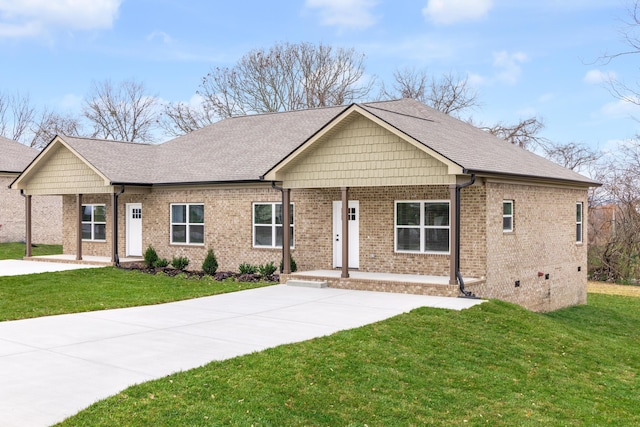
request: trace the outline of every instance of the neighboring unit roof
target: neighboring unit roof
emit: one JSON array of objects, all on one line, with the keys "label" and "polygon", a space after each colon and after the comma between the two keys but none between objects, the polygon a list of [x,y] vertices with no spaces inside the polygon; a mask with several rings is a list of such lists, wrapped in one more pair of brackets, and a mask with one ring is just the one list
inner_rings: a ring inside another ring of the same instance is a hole
[{"label": "neighboring unit roof", "polygon": [[38,150],[24,145],[18,142],[0,136],[0,172],[21,173],[38,154]]},{"label": "neighboring unit roof", "polygon": [[372,115],[396,130],[463,168],[466,172],[488,175],[503,175],[567,181],[593,185],[597,183],[579,174],[498,138],[469,124],[442,113],[411,99],[403,99],[306,110],[245,116],[226,119],[159,145],[120,142],[61,136],[67,144],[114,184],[171,184],[256,181],[324,128],[338,124],[342,113],[352,108]]}]

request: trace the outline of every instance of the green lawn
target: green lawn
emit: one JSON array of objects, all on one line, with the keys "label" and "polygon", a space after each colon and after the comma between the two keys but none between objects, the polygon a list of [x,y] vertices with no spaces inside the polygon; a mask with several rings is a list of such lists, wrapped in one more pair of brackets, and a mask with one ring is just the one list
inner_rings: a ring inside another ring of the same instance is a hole
[{"label": "green lawn", "polygon": [[623,426],[640,425],[640,347],[637,340],[640,327],[640,298],[589,294],[589,304],[546,314],[536,314],[507,303],[492,301],[461,312],[423,308],[383,322],[298,344],[288,345],[206,366],[129,388],[118,395],[97,403],[61,424],[67,426],[227,426],[406,426],[419,425],[442,426]]},{"label": "green lawn", "polygon": [[162,303],[252,288],[267,285],[262,283],[219,282],[209,277],[198,280],[147,274],[135,271],[122,270],[113,267],[75,270],[62,272],[0,277],[0,321],[29,318],[49,315]]},{"label": "green lawn", "polygon": [[[25,243],[19,243],[0,243],[0,260],[5,259],[22,259],[25,255]],[[32,256],[40,256],[58,254],[62,253],[62,245],[39,245],[32,246]]]}]

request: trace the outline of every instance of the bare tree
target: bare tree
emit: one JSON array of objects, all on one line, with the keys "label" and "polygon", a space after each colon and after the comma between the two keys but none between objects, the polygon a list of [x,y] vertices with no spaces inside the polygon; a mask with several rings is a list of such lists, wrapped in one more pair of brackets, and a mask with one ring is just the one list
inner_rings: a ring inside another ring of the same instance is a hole
[{"label": "bare tree", "polygon": [[228,68],[215,68],[203,78],[198,92],[204,99],[204,109],[210,117],[217,116],[222,118],[255,113],[263,113],[339,105],[361,99],[369,93],[373,83],[364,81],[364,55],[356,53],[354,49],[335,48],[321,44],[317,45],[306,43],[293,44],[276,44],[268,50],[263,49],[253,50],[242,57],[235,66]]},{"label": "bare tree", "polygon": [[8,94],[0,91],[0,135],[16,141],[22,141],[26,136],[25,132],[28,131],[34,117],[35,110],[31,103],[28,95],[22,95],[18,93]]},{"label": "bare tree", "polygon": [[28,145],[34,148],[40,149],[47,145],[52,140],[55,135],[59,135],[78,136],[83,134],[82,126],[78,118],[61,114],[51,110],[44,108],[37,119],[32,124],[31,129],[32,138]]},{"label": "bare tree", "polygon": [[467,79],[450,72],[442,75],[438,78],[430,76],[426,70],[417,70],[413,68],[405,68],[394,71],[394,80],[390,89],[385,86],[384,82],[381,83],[380,97],[383,99],[410,98],[420,101],[443,113],[458,117],[464,112],[480,106],[477,91],[470,86]]},{"label": "bare tree", "polygon": [[212,110],[205,108],[204,103],[196,107],[191,106],[185,103],[171,103],[164,106],[159,122],[159,126],[164,130],[165,134],[175,137],[183,135],[213,123],[220,118],[214,115]]},{"label": "bare tree", "polygon": [[151,142],[155,140],[154,132],[160,115],[158,98],[148,93],[143,83],[132,80],[126,80],[115,85],[107,80],[100,83],[94,83],[91,92],[85,101],[83,114],[90,122],[93,127],[92,136],[108,139],[135,142]]},{"label": "bare tree", "polygon": [[491,127],[482,127],[482,129],[508,142],[526,149],[527,148],[531,148],[535,145],[541,142],[545,142],[547,141],[538,134],[543,129],[544,125],[537,117],[530,117],[532,118],[525,119],[513,125],[508,125],[501,123],[499,123]]},{"label": "bare tree", "polygon": [[[607,53],[599,58],[601,63],[608,64],[615,59],[628,56],[640,54],[640,0],[634,0],[627,6],[627,18],[624,22],[624,26],[620,30],[623,39],[629,48],[623,51],[612,53]],[[623,80],[610,76],[605,84],[610,93],[616,98],[640,106],[640,82],[628,83]]]},{"label": "bare tree", "polygon": [[566,168],[576,171],[584,170],[597,161],[599,157],[598,153],[585,144],[572,142],[565,144],[556,143],[551,141],[538,139],[539,145],[543,152],[546,158]]}]

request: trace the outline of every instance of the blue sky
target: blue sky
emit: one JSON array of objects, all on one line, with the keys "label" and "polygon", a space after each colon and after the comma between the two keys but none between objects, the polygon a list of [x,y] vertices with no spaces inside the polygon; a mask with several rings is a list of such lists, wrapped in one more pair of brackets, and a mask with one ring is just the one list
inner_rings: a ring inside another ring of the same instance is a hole
[{"label": "blue sky", "polygon": [[232,66],[243,54],[254,48],[267,48],[278,42],[312,42],[356,49],[366,55],[366,73],[388,82],[397,67],[424,69],[437,76],[450,71],[467,77],[478,92],[483,106],[471,113],[475,123],[491,125],[497,122],[512,123],[537,114],[546,124],[543,136],[560,143],[577,142],[606,150],[619,141],[634,137],[640,125],[630,116],[640,114],[635,105],[618,101],[610,95],[601,80],[611,75],[629,82],[640,81],[635,56],[622,57],[608,64],[597,61],[603,54],[626,50],[619,33],[628,17],[626,0],[310,0],[276,1],[121,0],[0,0],[0,91],[27,94],[36,105],[76,113],[94,81],[133,79],[143,81],[151,92],[166,101],[190,101],[202,78],[213,67]]}]

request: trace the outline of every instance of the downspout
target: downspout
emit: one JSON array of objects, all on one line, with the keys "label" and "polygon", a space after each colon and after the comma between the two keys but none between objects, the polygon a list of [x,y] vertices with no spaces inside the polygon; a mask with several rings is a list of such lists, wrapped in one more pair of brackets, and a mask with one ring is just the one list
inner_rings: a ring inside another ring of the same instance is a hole
[{"label": "downspout", "polygon": [[[284,268],[285,248],[285,246],[283,243],[282,248],[282,260],[281,265],[280,272],[282,275]],[[275,181],[272,181],[272,188],[281,192],[282,197],[284,197],[284,188],[276,185]],[[284,232],[284,224],[283,226],[283,234]],[[283,218],[283,225],[284,223],[284,216]],[[283,208],[284,210],[284,206],[283,204]]]},{"label": "downspout", "polygon": [[459,288],[462,294],[462,297],[471,298],[478,298],[473,293],[465,289],[464,281],[460,271],[460,251],[461,243],[460,234],[461,236],[460,227],[460,189],[473,185],[476,178],[472,172],[470,181],[462,184],[456,184],[455,194],[456,200],[456,210],[455,214],[456,228],[456,248],[455,271],[459,284]]},{"label": "downspout", "polygon": [[114,193],[114,207],[113,205],[114,212],[114,225],[113,223],[114,231],[113,235],[114,239],[113,246],[114,244],[114,250],[115,266],[120,268],[120,264],[118,250],[118,197],[125,192],[125,186],[122,184],[121,189],[118,193]]}]

